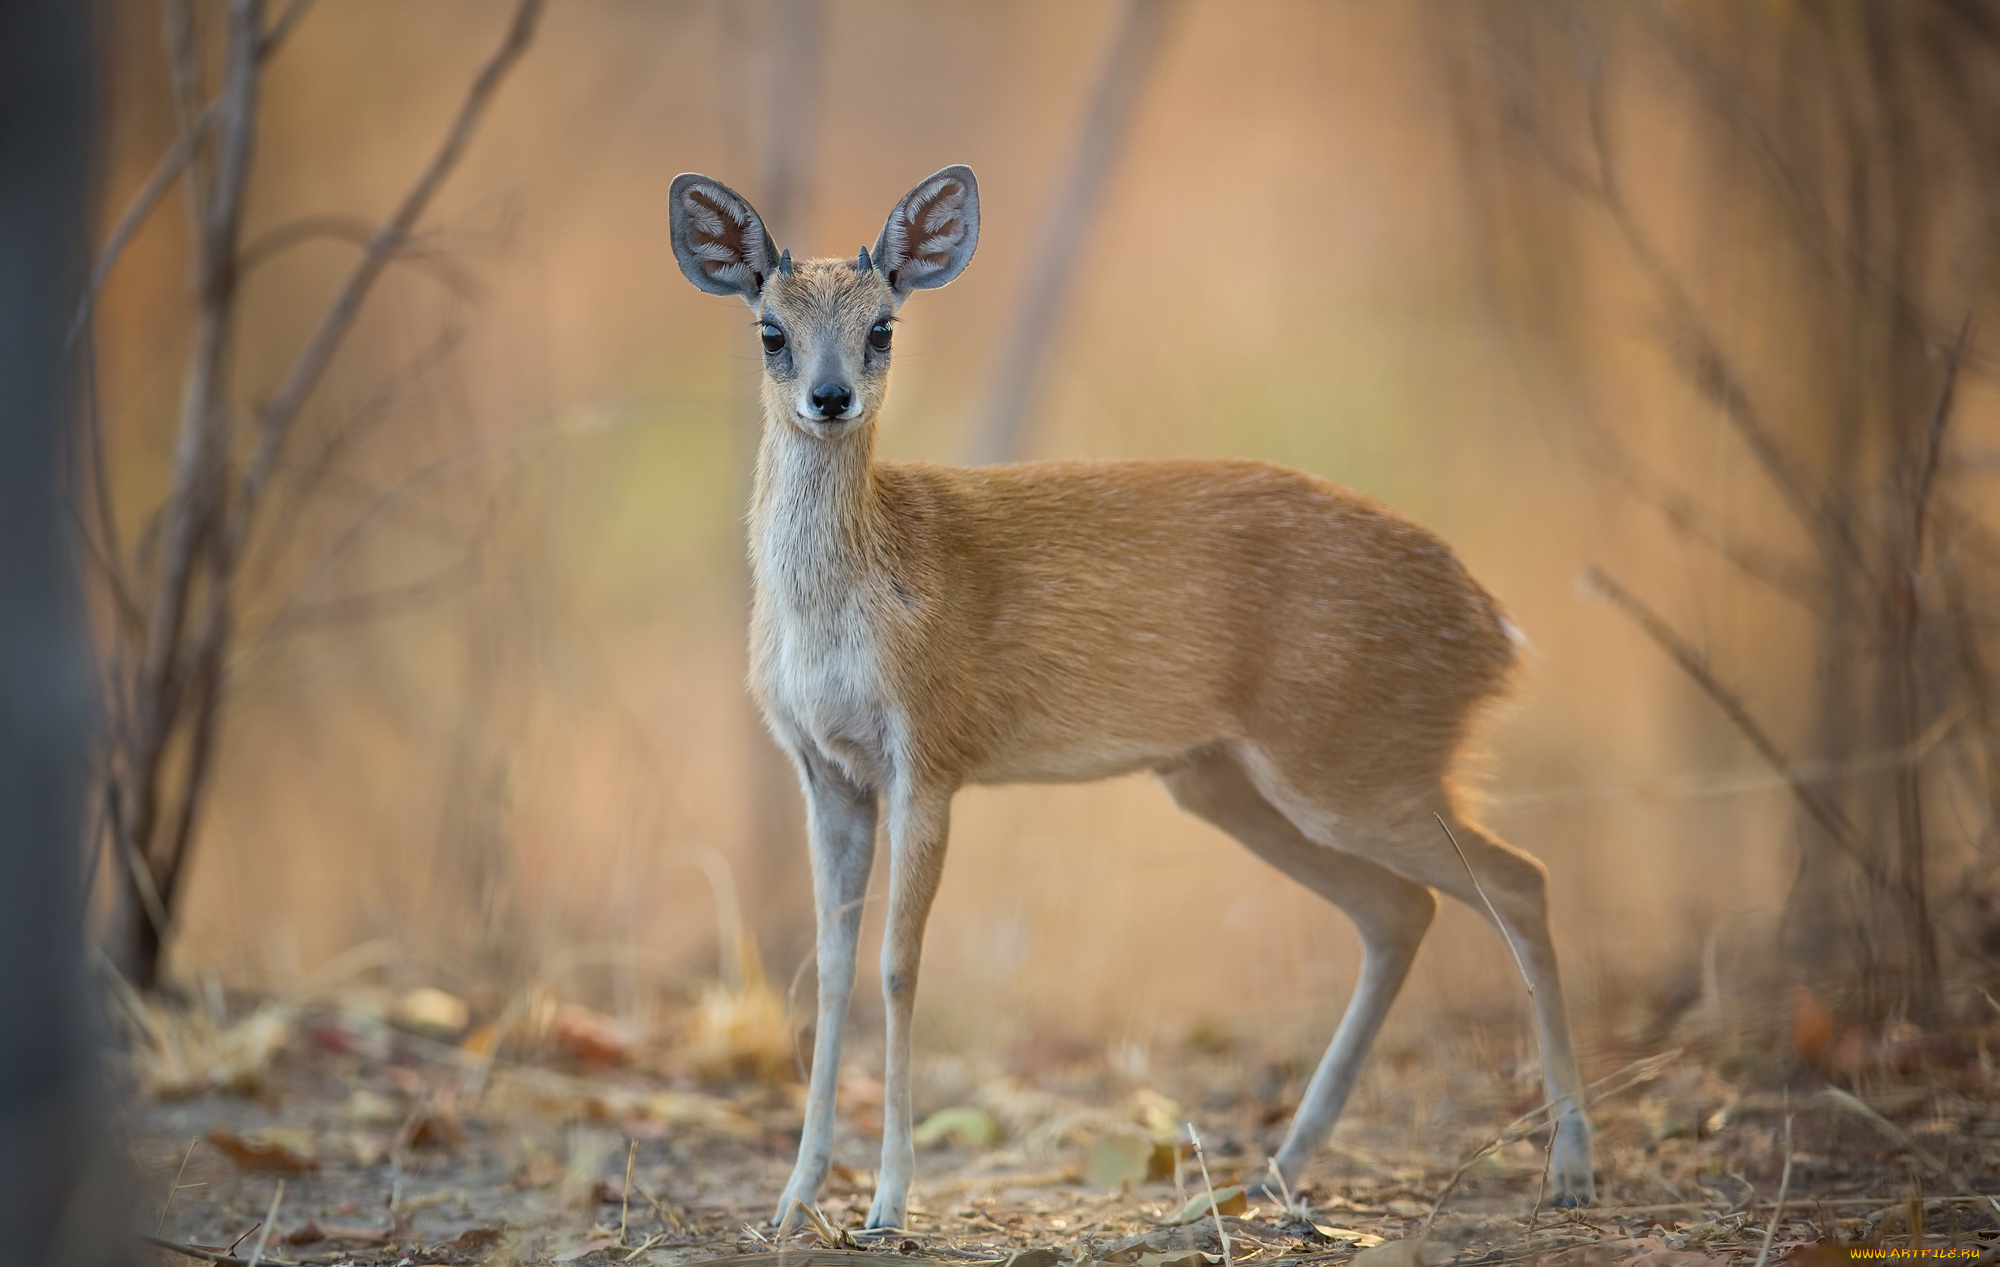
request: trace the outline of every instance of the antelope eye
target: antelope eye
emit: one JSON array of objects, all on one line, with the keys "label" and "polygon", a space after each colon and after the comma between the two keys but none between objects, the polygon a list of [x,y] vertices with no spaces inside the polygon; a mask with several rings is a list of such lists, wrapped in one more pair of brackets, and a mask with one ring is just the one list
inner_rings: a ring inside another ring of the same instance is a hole
[{"label": "antelope eye", "polygon": [[775,324],[765,323],[761,325],[760,334],[763,347],[767,354],[776,354],[786,347],[786,337],[784,331]]},{"label": "antelope eye", "polygon": [[879,352],[885,352],[890,349],[892,337],[892,328],[889,322],[884,321],[873,324],[867,335],[869,346]]}]

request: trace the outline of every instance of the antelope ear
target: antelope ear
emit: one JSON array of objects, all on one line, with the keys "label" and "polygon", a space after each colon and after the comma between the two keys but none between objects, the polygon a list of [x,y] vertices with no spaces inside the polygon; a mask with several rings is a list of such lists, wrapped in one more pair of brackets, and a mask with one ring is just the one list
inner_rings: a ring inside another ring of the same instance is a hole
[{"label": "antelope ear", "polygon": [[899,304],[913,290],[941,287],[955,278],[969,262],[976,247],[979,228],[978,188],[972,171],[964,165],[947,166],[919,183],[898,203],[887,219],[872,253],[873,265],[888,283]]},{"label": "antelope ear", "polygon": [[753,305],[778,264],[778,254],[758,214],[748,201],[720,182],[694,172],[677,175],[670,188],[670,225],[673,250],[682,272],[697,288],[718,295],[738,295]]}]

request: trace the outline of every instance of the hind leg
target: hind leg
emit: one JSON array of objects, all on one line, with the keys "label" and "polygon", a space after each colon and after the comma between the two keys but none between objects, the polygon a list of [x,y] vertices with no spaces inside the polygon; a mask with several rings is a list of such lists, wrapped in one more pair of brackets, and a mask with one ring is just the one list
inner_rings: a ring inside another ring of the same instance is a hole
[{"label": "hind leg", "polygon": [[1587,1204],[1593,1199],[1592,1141],[1548,917],[1545,867],[1537,860],[1439,806],[1451,829],[1450,838],[1429,815],[1398,834],[1396,852],[1382,860],[1407,877],[1452,895],[1492,921],[1513,950],[1529,984],[1536,1016],[1547,1098],[1553,1106],[1557,1129],[1550,1157],[1553,1204],[1564,1208]]},{"label": "hind leg", "polygon": [[1311,840],[1257,790],[1236,758],[1217,751],[1160,774],[1178,805],[1221,828],[1263,859],[1341,908],[1357,926],[1363,940],[1363,959],[1357,985],[1333,1039],[1309,1083],[1276,1161],[1287,1184],[1295,1184],[1339,1117],[1369,1049],[1403,981],[1434,914],[1437,902],[1429,889],[1373,863]]}]

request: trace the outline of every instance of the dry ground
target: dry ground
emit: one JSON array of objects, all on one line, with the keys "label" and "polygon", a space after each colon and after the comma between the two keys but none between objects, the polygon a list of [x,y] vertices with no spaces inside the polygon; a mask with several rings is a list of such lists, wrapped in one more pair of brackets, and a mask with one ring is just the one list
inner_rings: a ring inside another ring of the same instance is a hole
[{"label": "dry ground", "polygon": [[[785,1251],[787,1263],[836,1262],[862,1251],[954,1261],[1017,1259],[1015,1267],[1086,1261],[1189,1267],[1220,1261],[1216,1218],[1202,1216],[1204,1159],[1224,1210],[1231,1263],[1291,1259],[1378,1267],[1631,1260],[1671,1267],[1768,1259],[1816,1262],[1839,1244],[2000,1257],[2000,1134],[2000,1085],[1980,1031],[1937,1045],[1874,1046],[1831,1079],[1799,1060],[1636,1050],[1596,1054],[1599,1204],[1582,1212],[1535,1210],[1543,1176],[1542,1134],[1506,1128],[1541,1099],[1518,1022],[1438,1021],[1422,1041],[1384,1047],[1294,1209],[1230,1189],[1261,1177],[1308,1071],[1209,1029],[1150,1054],[1035,1039],[991,1064],[931,1054],[920,1059],[919,1110],[931,1123],[906,1231],[858,1241],[879,1133],[880,1085],[855,1072],[845,1082],[836,1170],[814,1226],[779,1241],[765,1225],[792,1159],[803,1095],[780,1052],[757,1049],[757,1006],[711,991],[708,1021],[670,1040],[580,1009],[529,1008],[480,1028],[421,991],[415,999],[266,1006],[245,1016],[137,1004],[126,1133],[140,1179],[139,1231],[234,1261],[251,1260],[274,1207],[265,1263],[674,1263]],[[878,1068],[878,1052],[853,1051],[849,1070]],[[1203,1138],[1202,1158],[1184,1144],[1190,1121]],[[188,1261],[158,1247],[146,1253],[161,1264]]]}]

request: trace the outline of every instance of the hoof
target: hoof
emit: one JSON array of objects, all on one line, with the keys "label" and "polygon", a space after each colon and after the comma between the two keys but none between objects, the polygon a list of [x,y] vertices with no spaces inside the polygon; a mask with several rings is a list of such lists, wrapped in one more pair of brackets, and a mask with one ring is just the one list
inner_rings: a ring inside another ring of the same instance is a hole
[{"label": "hoof", "polygon": [[871,1208],[863,1229],[866,1233],[881,1233],[898,1232],[903,1230],[907,1211],[900,1204],[892,1205],[877,1201]]},{"label": "hoof", "polygon": [[1565,1210],[1582,1208],[1590,1204],[1590,1197],[1572,1192],[1559,1192],[1548,1203],[1549,1208]]}]

